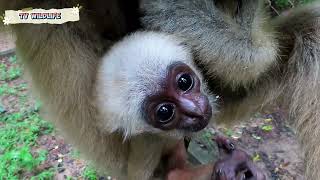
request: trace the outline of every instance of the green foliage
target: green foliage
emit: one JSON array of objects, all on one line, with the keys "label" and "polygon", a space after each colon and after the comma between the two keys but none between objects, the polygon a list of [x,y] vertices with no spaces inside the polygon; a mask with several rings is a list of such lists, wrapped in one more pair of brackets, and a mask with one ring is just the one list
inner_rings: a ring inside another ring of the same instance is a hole
[{"label": "green foliage", "polygon": [[273,130],[273,126],[271,125],[264,125],[260,128],[263,130],[267,132],[269,132]]},{"label": "green foliage", "polygon": [[[16,112],[18,113],[6,114],[0,118],[0,123],[4,123],[6,126],[0,126],[0,152],[5,152],[0,155],[0,177],[18,177],[19,172],[24,171],[30,171],[46,159],[46,151],[40,151],[36,157],[32,154],[30,150],[31,146],[35,145],[37,139],[39,135],[44,134],[51,133],[53,128],[52,125],[47,122],[42,120],[37,113],[31,112],[24,112],[26,113]],[[45,173],[39,176],[44,176],[49,175]]]},{"label": "green foliage", "polygon": [[274,1],[276,6],[277,7],[281,9],[285,9],[290,8],[301,5],[317,1],[315,0],[276,0]]},{"label": "green foliage", "polygon": [[0,118],[0,122],[5,122],[6,126],[0,127],[0,150],[10,149],[16,146],[16,144],[22,144],[33,145],[39,134],[46,134],[51,133],[53,129],[52,125],[47,122],[42,120],[39,116],[39,114],[31,112],[31,113],[25,112],[27,113],[16,112],[18,113],[6,114]]},{"label": "green foliage", "polygon": [[4,154],[0,156],[0,177],[16,178],[19,176],[17,176],[19,172],[21,169],[25,169],[29,171],[33,169],[38,163],[38,160],[32,156],[29,147],[25,146],[17,148],[16,148],[12,150],[8,151]]},{"label": "green foliage", "polygon": [[75,178],[73,178],[69,176],[68,177],[67,175],[66,180],[73,180]]},{"label": "green foliage", "polygon": [[206,139],[206,142],[209,142],[207,143],[212,142],[213,133],[207,130],[206,130],[202,133],[202,137],[205,141]]},{"label": "green foliage", "polygon": [[37,175],[32,177],[31,180],[45,180],[52,179],[52,178],[54,175],[54,173],[52,169],[48,170],[42,172]]},{"label": "green foliage", "polygon": [[254,162],[261,161],[261,158],[259,154],[258,153],[254,153],[256,154],[252,157],[252,159]]},{"label": "green foliage", "polygon": [[299,1],[301,4],[312,3],[310,2],[315,2],[317,0],[301,0]]},{"label": "green foliage", "polygon": [[0,96],[9,95],[16,95],[18,91],[17,91],[15,87],[12,87],[7,84],[2,84],[4,85],[0,85]]},{"label": "green foliage", "polygon": [[5,80],[6,78],[6,71],[7,73],[6,69],[6,65],[2,63],[0,63],[0,80]]},{"label": "green foliage", "polygon": [[317,1],[315,0],[276,0],[274,1],[276,9],[281,10],[279,11],[284,10],[295,7],[305,4]]},{"label": "green foliage", "polygon": [[[25,146],[18,147],[11,150],[7,152],[0,156],[0,178],[7,177],[5,178],[12,179],[17,179],[19,178],[19,174],[22,170],[27,171],[31,171],[37,166],[45,160],[46,160],[46,156],[47,152],[43,151],[39,152],[37,156],[34,156],[31,151],[29,146],[23,145]],[[48,170],[49,171],[44,171],[33,177],[38,177],[35,179],[47,179],[44,177],[52,177],[53,173]]]},{"label": "green foliage", "polygon": [[87,166],[84,171],[82,176],[87,180],[97,180],[98,178],[97,173],[95,169],[89,166]]},{"label": "green foliage", "polygon": [[277,7],[284,8],[288,7],[290,5],[289,0],[276,0],[275,2],[277,6]]},{"label": "green foliage", "polygon": [[12,63],[9,65],[3,64],[5,63],[0,63],[0,80],[7,81],[13,80],[21,76],[22,72],[20,67],[18,66],[16,56],[11,56],[8,61]]},{"label": "green foliage", "polygon": [[20,68],[18,67],[10,67],[7,72],[7,76],[6,79],[11,80],[15,79],[21,76],[22,73]]},{"label": "green foliage", "polygon": [[[9,64],[0,63],[0,97],[4,97],[6,95],[17,97],[16,99],[21,106],[20,108],[12,112],[6,112],[5,110],[1,110],[2,114],[0,114],[0,179],[21,179],[21,175],[24,173],[32,173],[34,176],[30,179],[52,179],[54,173],[51,169],[40,172],[35,171],[36,167],[46,160],[47,155],[47,151],[43,150],[36,151],[31,148],[37,145],[36,141],[40,135],[52,133],[53,129],[53,125],[43,120],[38,113],[41,103],[37,101],[33,106],[27,105],[28,98],[23,92],[27,87],[26,83],[15,84],[10,81],[20,77],[22,70],[16,63],[17,62],[16,55],[9,58]],[[0,106],[4,109],[5,107]]]}]

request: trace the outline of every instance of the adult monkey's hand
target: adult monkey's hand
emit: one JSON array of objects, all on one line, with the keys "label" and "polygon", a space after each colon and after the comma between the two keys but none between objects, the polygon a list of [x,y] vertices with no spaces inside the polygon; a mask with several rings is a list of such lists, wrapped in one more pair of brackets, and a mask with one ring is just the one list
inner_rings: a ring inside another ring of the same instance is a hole
[{"label": "adult monkey's hand", "polygon": [[266,178],[265,174],[262,170],[255,166],[250,157],[247,153],[242,150],[236,148],[235,144],[228,139],[220,136],[214,139],[218,145],[222,159],[215,163],[213,172],[211,180],[265,180]]}]

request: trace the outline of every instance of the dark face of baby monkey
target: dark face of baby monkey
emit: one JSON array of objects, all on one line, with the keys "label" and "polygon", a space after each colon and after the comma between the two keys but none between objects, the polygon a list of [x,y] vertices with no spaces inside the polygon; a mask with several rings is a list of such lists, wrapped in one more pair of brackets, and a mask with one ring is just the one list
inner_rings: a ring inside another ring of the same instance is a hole
[{"label": "dark face of baby monkey", "polygon": [[201,92],[201,82],[199,78],[191,68],[186,64],[182,62],[176,62],[168,66],[168,72],[166,76],[162,81],[160,90],[152,95],[148,96],[143,104],[145,113],[145,120],[154,127],[165,131],[175,129],[196,132],[201,130],[207,126],[212,115],[212,108],[209,102],[208,96]]}]

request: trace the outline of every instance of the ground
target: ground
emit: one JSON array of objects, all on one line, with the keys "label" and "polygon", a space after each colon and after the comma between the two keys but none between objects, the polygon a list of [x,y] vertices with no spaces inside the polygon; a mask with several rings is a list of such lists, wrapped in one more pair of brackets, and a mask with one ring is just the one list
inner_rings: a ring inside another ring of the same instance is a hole
[{"label": "ground", "polygon": [[[224,133],[224,135],[233,139],[236,145],[251,155],[253,161],[261,168],[265,170],[268,174],[268,179],[295,180],[303,180],[303,154],[296,139],[295,134],[291,127],[286,124],[285,113],[279,108],[269,108],[271,110],[258,113],[247,122],[228,129],[222,128],[209,128],[208,132],[215,132],[210,134]],[[205,144],[204,142],[199,144]]]},{"label": "ground", "polygon": [[53,179],[101,179],[91,167],[86,165],[84,161],[80,159],[79,153],[63,140],[58,131],[54,129],[53,125],[43,120],[39,114],[41,113],[41,103],[33,98],[27,90],[28,88],[27,82],[21,78],[22,74],[22,68],[18,65],[15,54],[0,57],[0,120],[0,179]]}]

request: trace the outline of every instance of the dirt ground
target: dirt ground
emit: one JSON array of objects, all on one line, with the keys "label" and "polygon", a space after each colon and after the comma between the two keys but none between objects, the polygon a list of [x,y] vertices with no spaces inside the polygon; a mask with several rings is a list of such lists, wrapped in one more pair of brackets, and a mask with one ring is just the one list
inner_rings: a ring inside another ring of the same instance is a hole
[{"label": "dirt ground", "polygon": [[[271,110],[261,113],[257,113],[255,117],[251,118],[251,120],[244,124],[231,128],[233,133],[231,136],[235,141],[238,146],[250,154],[255,162],[268,173],[268,179],[295,180],[302,180],[303,168],[303,154],[296,139],[294,130],[285,123],[286,116],[284,112],[278,108],[272,108]],[[221,131],[226,131],[223,129],[218,129]]]}]

